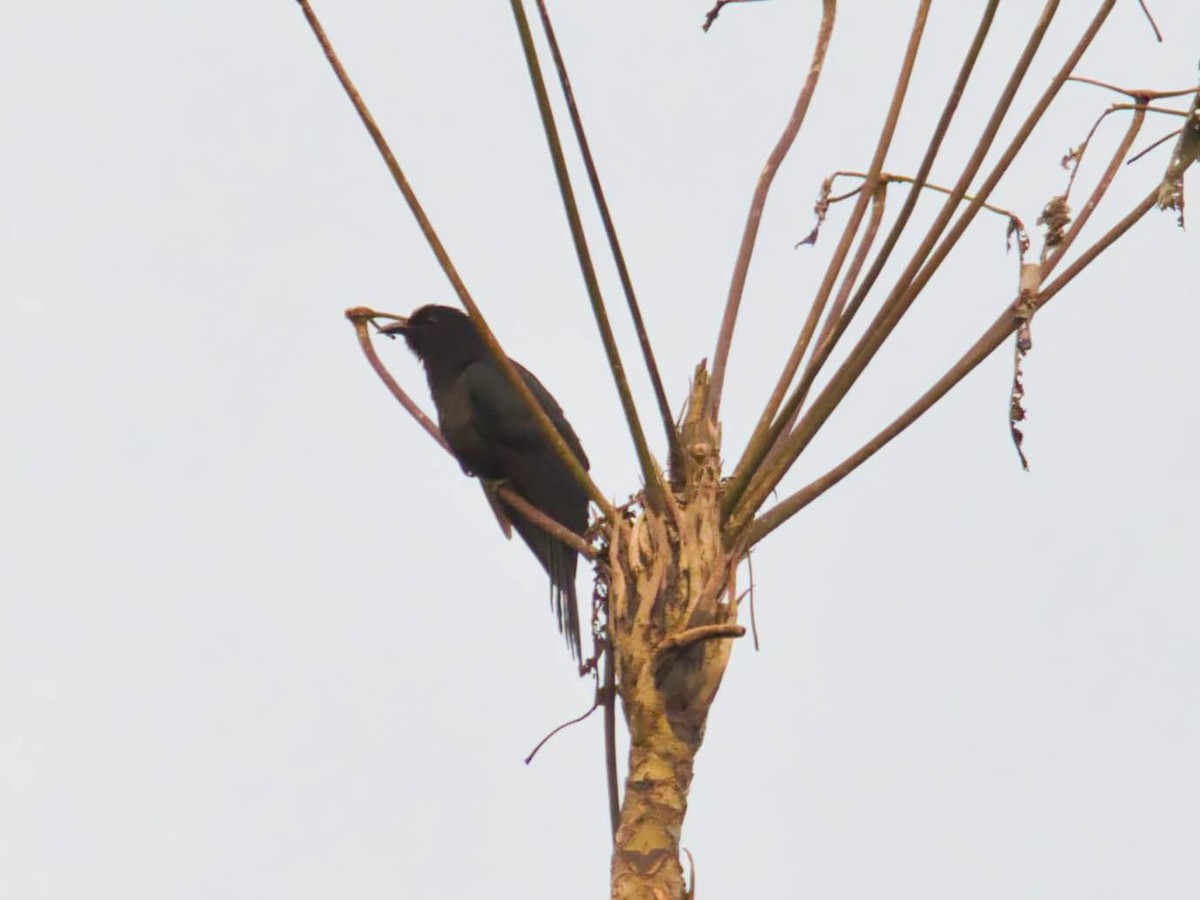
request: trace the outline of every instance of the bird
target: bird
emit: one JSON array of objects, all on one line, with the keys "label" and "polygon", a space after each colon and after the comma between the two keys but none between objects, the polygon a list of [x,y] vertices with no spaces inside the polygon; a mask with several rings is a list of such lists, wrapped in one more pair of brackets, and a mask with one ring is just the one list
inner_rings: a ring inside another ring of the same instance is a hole
[{"label": "bird", "polygon": [[[442,435],[465,473],[489,482],[502,482],[535,508],[582,537],[588,523],[588,494],[553,447],[516,388],[509,382],[472,319],[457,309],[440,305],[423,305],[408,316],[380,329],[389,336],[400,335],[424,367]],[[500,512],[513,526],[549,576],[552,607],[574,660],[581,660],[581,641],[575,582],[578,552],[530,521],[498,496]],[[554,397],[530,371],[509,359],[584,470],[589,469],[589,461],[576,434]]]}]

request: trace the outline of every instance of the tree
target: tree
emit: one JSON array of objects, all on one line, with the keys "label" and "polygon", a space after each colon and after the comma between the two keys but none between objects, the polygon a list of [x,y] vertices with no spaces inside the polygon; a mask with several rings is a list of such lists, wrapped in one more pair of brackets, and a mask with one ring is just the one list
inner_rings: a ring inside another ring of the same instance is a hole
[{"label": "tree", "polygon": [[[737,571],[756,545],[904,431],[995,350],[1011,341],[1014,362],[1009,399],[1009,428],[1022,465],[1025,398],[1022,364],[1032,347],[1032,325],[1038,312],[1155,207],[1177,210],[1182,224],[1183,173],[1200,151],[1196,90],[1128,89],[1076,76],[1079,63],[1116,4],[1103,2],[1023,116],[1013,107],[1057,11],[1057,2],[1044,6],[960,169],[943,185],[931,177],[1000,5],[986,2],[919,163],[910,173],[886,166],[925,34],[931,3],[918,2],[907,47],[871,158],[863,172],[838,171],[825,180],[817,204],[818,226],[804,243],[814,242],[832,203],[855,200],[787,362],[734,468],[722,470],[721,403],[735,327],[769,190],[805,119],[831,44],[837,4],[825,1],[808,73],[786,126],[760,177],[746,223],[711,367],[697,366],[681,424],[676,427],[544,3],[538,2],[541,22],[646,362],[667,447],[665,468],[654,457],[625,373],[585,236],[532,33],[520,0],[512,4],[587,288],[641,470],[644,489],[618,509],[583,471],[578,474],[602,512],[593,553],[598,560],[597,649],[587,671],[604,672],[597,696],[606,713],[610,749],[616,732],[612,722],[618,696],[631,737],[625,793],[617,811],[615,763],[610,753],[609,776],[615,842],[612,875],[613,897],[685,896],[679,841],[695,759],[735,641],[744,635]],[[1020,259],[1013,299],[953,366],[899,416],[825,473],[771,505],[772,494],[851,390],[981,212],[1003,216]],[[1062,89],[1073,79],[1114,91],[1124,99],[1101,112],[1086,138],[1064,157],[1066,188],[1048,198],[1040,214],[1041,249],[1034,260],[1028,230],[1020,217],[995,203],[995,191]],[[1182,121],[1165,174],[1149,183],[1144,197],[1103,231],[1088,228],[1150,114],[1180,115]],[[486,336],[499,360],[504,354],[306,2],[302,7],[463,305]],[[1128,114],[1128,126],[1084,201],[1075,179],[1102,123],[1113,113]],[[357,306],[347,311],[369,360],[401,400],[412,405],[375,357],[367,326],[382,314]],[[913,215],[919,200],[929,194],[945,196],[928,222]],[[900,187],[906,196],[894,218],[887,217],[887,200]],[[1164,110],[1159,101],[1191,96],[1190,107]],[[856,188],[837,193],[837,178],[855,180]],[[858,314],[863,308],[877,310],[865,328]],[[725,3],[716,4],[705,23],[711,25]]]}]

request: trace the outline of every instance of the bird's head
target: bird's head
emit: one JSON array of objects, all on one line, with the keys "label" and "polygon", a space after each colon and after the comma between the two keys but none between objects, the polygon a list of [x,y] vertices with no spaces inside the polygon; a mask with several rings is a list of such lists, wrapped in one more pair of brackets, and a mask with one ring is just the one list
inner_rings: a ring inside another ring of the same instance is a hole
[{"label": "bird's head", "polygon": [[408,346],[426,365],[462,367],[486,356],[488,351],[476,327],[467,315],[454,308],[438,305],[427,305],[416,309],[410,316],[380,329],[383,334],[403,336]]}]

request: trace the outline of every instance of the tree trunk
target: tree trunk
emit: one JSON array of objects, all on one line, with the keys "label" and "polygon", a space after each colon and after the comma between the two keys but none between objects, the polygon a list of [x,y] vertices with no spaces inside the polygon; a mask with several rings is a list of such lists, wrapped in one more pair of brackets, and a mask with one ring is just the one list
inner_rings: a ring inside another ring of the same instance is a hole
[{"label": "tree trunk", "polygon": [[729,589],[737,555],[723,547],[720,531],[719,493],[720,489],[719,428],[703,419],[708,377],[702,366],[697,371],[683,432],[686,472],[672,474],[680,481],[667,497],[665,510],[641,509],[629,527],[614,524],[609,537],[609,633],[615,648],[617,687],[631,738],[628,774],[612,861],[612,897],[616,900],[682,900],[687,894],[679,857],[681,832],[696,754],[703,740],[708,712],[728,663],[733,638],[745,632],[737,623],[737,602]]}]

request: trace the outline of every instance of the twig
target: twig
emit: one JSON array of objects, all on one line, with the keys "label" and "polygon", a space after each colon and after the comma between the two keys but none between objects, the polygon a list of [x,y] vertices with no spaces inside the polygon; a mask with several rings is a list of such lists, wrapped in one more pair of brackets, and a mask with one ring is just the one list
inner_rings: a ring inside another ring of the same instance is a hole
[{"label": "twig", "polygon": [[614,839],[620,820],[620,806],[616,743],[616,699],[614,653],[611,636],[612,624],[606,616],[606,630],[604,655],[603,696],[603,713],[606,780],[611,829]]},{"label": "twig", "polygon": [[[885,173],[881,173],[880,182],[912,185],[920,190],[927,190],[949,196],[954,195],[954,190],[935,183],[923,181],[918,185],[918,181],[915,177]],[[980,204],[981,209],[995,213],[1011,220],[1019,220],[1018,216],[1008,209],[984,202]],[[868,174],[855,171],[844,170],[833,173],[833,177],[846,177],[867,178]],[[964,193],[961,199],[970,202],[975,199],[971,193]],[[837,198],[831,198],[830,203],[837,202]]]},{"label": "twig", "polygon": [[1116,0],[1106,0],[1020,127],[966,208],[931,253],[930,246],[941,235],[969,180],[982,162],[982,152],[986,152],[1059,2],[1052,0],[1047,5],[971,160],[924,241],[866,332],[786,439],[786,450],[758,476],[729,521],[732,535],[744,527],[838,405],[947,257],[1025,143],[1111,11]]},{"label": "twig", "polygon": [[558,726],[541,739],[524,760],[526,765],[530,764],[533,759],[540,750],[547,742],[564,729],[579,723],[587,719],[597,708],[601,704],[598,697],[585,713]]},{"label": "twig", "polygon": [[870,201],[874,194],[900,115],[920,47],[932,0],[922,0],[918,7],[901,67],[864,184],[814,297],[807,317],[772,391],[761,413],[722,501],[723,510],[734,508],[774,444],[771,435],[776,415],[804,358]]},{"label": "twig", "polygon": [[367,328],[367,323],[378,317],[394,318],[387,314],[381,314],[364,307],[356,307],[345,310],[345,316],[353,325],[359,344],[371,367],[403,407],[434,440],[453,456],[453,452],[438,428],[394,379],[384,366],[376,353]]},{"label": "twig", "polygon": [[803,122],[820,76],[831,37],[836,14],[836,0],[823,0],[822,17],[807,76],[783,132],[769,156],[756,185],[736,260],[713,360],[712,372],[705,413],[711,421],[717,420],[733,332],[767,196],[779,167],[791,148]]},{"label": "twig", "polygon": [[1156,39],[1159,43],[1163,43],[1163,36],[1149,9],[1145,0],[1138,0],[1140,6],[1153,31]]},{"label": "twig", "polygon": [[760,649],[760,646],[755,613],[755,580],[753,571],[752,552],[747,549],[746,557],[748,568],[748,575],[750,583],[748,588],[750,604],[750,611],[751,629],[754,649],[757,653]]},{"label": "twig", "polygon": [[[742,477],[741,482],[730,485],[722,499],[722,512],[726,517],[731,514],[758,468],[777,462],[782,437],[790,431],[814,380],[877,280],[905,229],[918,200],[919,189],[910,192],[871,266],[843,313],[838,316],[830,333],[824,336],[810,360],[800,381],[771,430],[760,451],[767,450],[762,463],[750,462],[750,446],[736,468]],[[932,167],[964,93],[995,16],[999,0],[989,0],[934,131],[914,180],[914,186],[923,185]]]},{"label": "twig", "polygon": [[627,424],[633,440],[646,487],[648,499],[655,510],[661,508],[663,488],[659,471],[649,450],[608,317],[582,224],[544,79],[522,0],[509,0],[517,28],[555,173],[580,268]]},{"label": "twig", "polygon": [[1146,109],[1137,108],[1125,134],[1111,157],[1108,165],[1097,182],[1091,194],[1061,240],[1046,257],[1041,266],[1040,278],[1044,281],[1057,266],[1082,231],[1118,173],[1124,160],[1137,136],[1145,119]]},{"label": "twig", "polygon": [[593,560],[597,557],[592,547],[576,533],[536,508],[514,491],[505,482],[494,482],[493,487],[506,504],[511,507],[527,520],[563,543],[569,546],[586,559]]},{"label": "twig", "polygon": [[669,404],[627,265],[586,135],[570,81],[546,5],[545,0],[536,0],[542,25],[557,73],[576,138],[626,300],[661,416],[668,447],[669,471],[681,477],[683,461],[679,435],[674,423]]},{"label": "twig", "polygon": [[672,650],[683,648],[703,641],[730,638],[739,638],[745,635],[747,628],[737,623],[716,623],[687,629],[669,636],[659,643],[655,650],[656,658]]},{"label": "twig", "polygon": [[821,332],[818,338],[818,344],[825,340],[844,309],[851,290],[855,284],[876,237],[886,209],[887,186],[890,180],[889,176],[881,175],[873,193],[871,209],[866,229],[837,295],[830,306]]},{"label": "twig", "polygon": [[1185,89],[1164,91],[1144,89],[1132,89],[1121,87],[1111,83],[1083,76],[1070,76],[1067,80],[1073,82],[1091,85],[1125,95],[1133,100],[1144,103],[1152,99],[1163,99],[1194,94],[1197,88],[1193,87]]},{"label": "twig", "polygon": [[1136,162],[1156,148],[1171,139],[1179,135],[1184,129],[1180,128],[1158,139],[1137,153],[1129,157],[1125,162],[1126,165],[1130,165]]},{"label": "twig", "polygon": [[[830,488],[847,476],[920,417],[1006,340],[1020,324],[1010,306],[947,373],[896,419],[853,454],[822,476],[786,498],[754,521],[746,530],[744,539],[747,546],[753,546]],[[1157,193],[1157,188],[1090,247],[1037,295],[1032,305],[1035,311],[1043,306],[1149,211],[1156,205]]]},{"label": "twig", "polygon": [[717,0],[714,5],[707,13],[701,29],[707,33],[719,15],[723,7],[730,4],[749,2],[755,2],[755,0]]},{"label": "twig", "polygon": [[913,186],[871,266],[851,298],[837,318],[829,317],[834,326],[822,339],[809,362],[793,395],[786,404],[790,412],[773,426],[771,438],[774,453],[777,449],[780,437],[791,429],[813,382],[834,348],[853,320],[882,272],[900,238],[905,232],[920,195],[920,188],[925,184],[956,112],[993,23],[1000,0],[989,0],[985,8],[922,160],[913,181]]},{"label": "twig", "polygon": [[485,343],[510,384],[518,393],[552,447],[580,485],[584,488],[606,517],[615,517],[616,509],[598,488],[585,470],[500,345],[470,294],[381,131],[342,64],[308,0],[298,0],[299,6],[334,72],[371,137],[432,251],[464,307],[477,326]]}]

